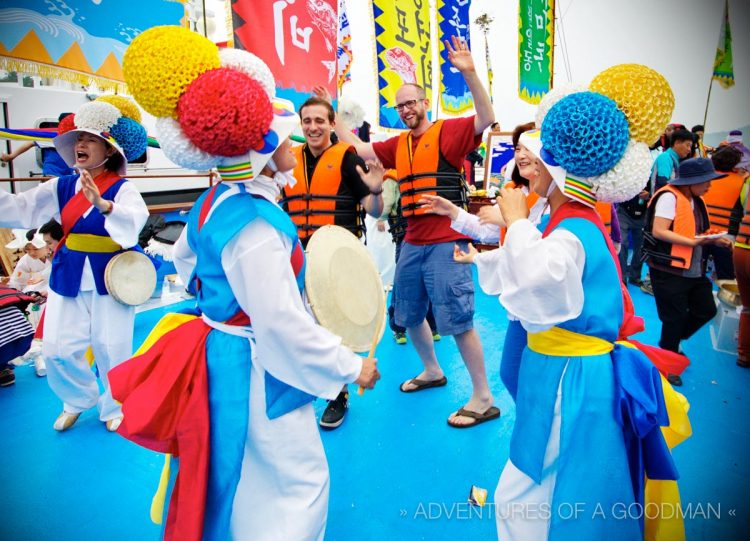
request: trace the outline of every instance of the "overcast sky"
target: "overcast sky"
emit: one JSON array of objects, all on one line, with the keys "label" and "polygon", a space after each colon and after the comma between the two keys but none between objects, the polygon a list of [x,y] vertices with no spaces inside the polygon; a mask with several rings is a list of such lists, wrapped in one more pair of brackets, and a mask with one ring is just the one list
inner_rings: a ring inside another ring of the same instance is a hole
[{"label": "overcast sky", "polygon": [[[724,0],[559,0],[557,10],[555,72],[555,85],[568,82],[587,83],[603,69],[619,63],[639,63],[647,65],[662,73],[670,83],[676,98],[673,120],[690,126],[702,123],[724,5]],[[471,19],[488,12],[494,19],[489,38],[490,53],[494,74],[493,90],[496,116],[502,127],[510,130],[517,124],[533,119],[535,107],[520,101],[517,92],[517,46],[518,0],[472,0]],[[750,3],[746,0],[730,0],[730,23],[733,35],[735,86],[727,90],[714,81],[707,123],[707,132],[723,132],[750,124]],[[376,116],[374,41],[370,0],[347,0],[347,8],[353,31],[354,63],[352,69],[353,81],[345,87],[344,94],[356,99],[364,108],[371,123]],[[484,45],[482,33],[473,27],[472,37],[476,63],[481,76],[485,78]],[[744,139],[750,140],[750,132]]]}]

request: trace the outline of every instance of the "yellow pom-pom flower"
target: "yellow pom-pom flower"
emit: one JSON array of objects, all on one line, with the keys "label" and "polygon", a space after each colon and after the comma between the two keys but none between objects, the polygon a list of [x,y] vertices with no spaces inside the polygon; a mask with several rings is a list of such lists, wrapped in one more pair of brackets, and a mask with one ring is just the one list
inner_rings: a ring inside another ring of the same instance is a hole
[{"label": "yellow pom-pom flower", "polygon": [[611,67],[597,75],[589,86],[590,90],[605,95],[615,101],[618,106],[625,114],[629,124],[631,139],[651,145],[662,133],[671,118],[675,103],[674,95],[668,82],[662,75],[647,66],[636,64],[622,64]]},{"label": "yellow pom-pom flower", "polygon": [[97,98],[95,101],[106,102],[116,107],[124,117],[129,118],[139,123],[143,122],[142,121],[141,113],[136,104],[129,99],[118,95],[104,95]]},{"label": "yellow pom-pom flower", "polygon": [[139,104],[148,112],[157,117],[176,117],[176,109],[179,98],[190,83],[203,73],[220,67],[220,61],[216,45],[206,38],[185,28],[174,26],[158,26],[143,32],[133,40],[124,54],[123,63],[123,70],[128,89]]}]

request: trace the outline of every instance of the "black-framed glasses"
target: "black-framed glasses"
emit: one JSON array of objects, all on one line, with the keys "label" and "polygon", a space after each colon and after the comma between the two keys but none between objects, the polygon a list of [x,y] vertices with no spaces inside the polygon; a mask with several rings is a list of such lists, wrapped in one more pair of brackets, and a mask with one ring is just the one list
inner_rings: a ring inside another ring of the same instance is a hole
[{"label": "black-framed glasses", "polygon": [[413,109],[416,105],[418,101],[422,101],[422,99],[413,99],[398,104],[394,107],[397,111],[398,112],[402,112],[405,108],[409,109]]}]

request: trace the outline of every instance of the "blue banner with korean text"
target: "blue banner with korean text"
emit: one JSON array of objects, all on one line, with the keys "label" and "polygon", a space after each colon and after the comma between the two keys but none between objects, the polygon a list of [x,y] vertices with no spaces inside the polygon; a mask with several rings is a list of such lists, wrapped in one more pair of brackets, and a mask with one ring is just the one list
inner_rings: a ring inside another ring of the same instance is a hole
[{"label": "blue banner with korean text", "polygon": [[445,40],[450,40],[452,36],[457,36],[466,41],[470,49],[470,32],[469,9],[471,0],[438,0],[437,4],[438,28],[438,38],[441,62],[440,99],[441,109],[450,114],[459,114],[473,108],[473,101],[470,91],[461,73],[453,67],[448,59],[448,52],[445,46]]}]

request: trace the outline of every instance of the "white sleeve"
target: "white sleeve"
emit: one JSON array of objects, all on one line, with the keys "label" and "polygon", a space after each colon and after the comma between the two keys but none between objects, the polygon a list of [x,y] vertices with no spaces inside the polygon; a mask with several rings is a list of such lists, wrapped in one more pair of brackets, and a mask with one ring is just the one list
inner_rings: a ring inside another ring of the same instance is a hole
[{"label": "white sleeve", "polygon": [[104,228],[113,240],[125,248],[134,247],[138,242],[138,237],[148,218],[149,214],[148,209],[140,193],[133,183],[125,182],[118,191],[113,202],[112,212],[105,216]]},{"label": "white sleeve", "polygon": [[470,237],[482,243],[495,243],[499,241],[500,235],[500,227],[492,224],[481,224],[478,217],[469,213],[463,209],[459,209],[458,215],[456,219],[451,221],[451,228],[460,233]]},{"label": "white sleeve", "polygon": [[341,344],[341,339],[319,326],[305,310],[290,263],[290,242],[261,218],[246,225],[222,251],[222,261],[233,292],[241,307],[251,318],[256,344],[256,362],[277,379],[315,396],[332,399],[338,395],[343,384],[354,382],[360,375],[363,359]]},{"label": "white sleeve", "polygon": [[676,215],[676,209],[677,201],[675,195],[669,192],[665,192],[657,200],[655,204],[656,205],[654,213],[655,217],[665,218],[671,221],[673,221]]},{"label": "white sleeve", "polygon": [[52,218],[59,220],[59,207],[57,195],[57,178],[53,178],[32,189],[16,194],[12,194],[0,188],[0,227],[19,228],[28,229],[41,226]]},{"label": "white sleeve", "polygon": [[518,317],[526,330],[530,332],[539,332],[577,317],[582,312],[584,297],[582,278],[585,261],[585,251],[578,238],[564,228],[558,228],[546,238],[542,238],[542,233],[528,220],[517,220],[508,230],[503,247],[491,252],[481,254],[475,259],[479,273],[480,284],[485,291],[500,295],[500,301],[507,311]]},{"label": "white sleeve", "polygon": [[187,238],[187,233],[188,229],[186,225],[174,245],[173,256],[173,262],[178,273],[183,283],[187,286],[193,271],[197,262],[197,257],[190,247]]}]

